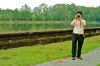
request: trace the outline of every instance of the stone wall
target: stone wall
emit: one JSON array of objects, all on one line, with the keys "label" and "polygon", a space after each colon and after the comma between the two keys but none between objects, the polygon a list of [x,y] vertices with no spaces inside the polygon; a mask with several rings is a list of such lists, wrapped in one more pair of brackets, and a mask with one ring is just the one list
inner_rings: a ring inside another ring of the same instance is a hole
[{"label": "stone wall", "polygon": [[[0,33],[0,49],[4,49],[16,47],[24,46],[33,45],[42,44],[46,44],[60,42],[64,41],[71,40],[72,36],[72,32],[74,31],[71,30],[64,29],[60,30],[53,30],[39,31],[31,31],[27,32],[27,31],[15,33]],[[93,28],[89,29],[85,29],[85,33],[86,37],[95,36],[96,35],[100,35],[100,28]]]}]

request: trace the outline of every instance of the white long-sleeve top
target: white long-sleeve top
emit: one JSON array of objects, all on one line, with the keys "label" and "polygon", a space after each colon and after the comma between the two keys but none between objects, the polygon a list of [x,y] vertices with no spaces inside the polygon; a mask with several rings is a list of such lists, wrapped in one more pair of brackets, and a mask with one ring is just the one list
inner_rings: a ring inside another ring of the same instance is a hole
[{"label": "white long-sleeve top", "polygon": [[74,26],[73,33],[78,34],[84,34],[84,28],[86,24],[85,20],[83,19],[80,21],[79,21],[75,19],[71,22],[72,27],[73,26]]}]

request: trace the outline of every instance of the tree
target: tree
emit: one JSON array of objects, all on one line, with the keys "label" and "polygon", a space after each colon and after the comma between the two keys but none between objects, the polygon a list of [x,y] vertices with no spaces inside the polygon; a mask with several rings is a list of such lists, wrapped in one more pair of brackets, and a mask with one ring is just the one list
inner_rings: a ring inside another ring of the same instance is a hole
[{"label": "tree", "polygon": [[31,8],[27,6],[29,5],[25,4],[24,7],[23,5],[21,9],[20,7],[20,17],[21,19],[19,20],[32,20],[31,17],[32,13],[31,15]]}]

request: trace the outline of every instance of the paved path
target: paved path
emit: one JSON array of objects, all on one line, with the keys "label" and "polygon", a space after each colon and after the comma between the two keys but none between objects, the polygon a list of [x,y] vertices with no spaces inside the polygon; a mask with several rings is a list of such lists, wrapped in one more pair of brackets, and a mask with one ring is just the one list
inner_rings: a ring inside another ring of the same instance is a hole
[{"label": "paved path", "polygon": [[43,63],[35,65],[36,66],[95,66],[99,64],[100,64],[100,47],[98,48],[94,49],[96,50],[91,51],[88,53],[86,53],[82,55],[83,59],[83,60],[78,59],[74,60],[71,60],[71,56],[70,58],[63,59],[59,59],[63,61],[58,63],[59,62],[55,62],[57,61],[55,60],[48,62]]}]

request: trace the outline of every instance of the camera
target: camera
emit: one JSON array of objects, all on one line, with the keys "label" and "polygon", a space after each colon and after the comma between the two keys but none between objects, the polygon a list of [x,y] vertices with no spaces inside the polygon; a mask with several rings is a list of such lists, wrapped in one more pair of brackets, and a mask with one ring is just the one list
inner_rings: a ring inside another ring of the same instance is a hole
[{"label": "camera", "polygon": [[80,15],[77,15],[76,18],[80,18]]}]

